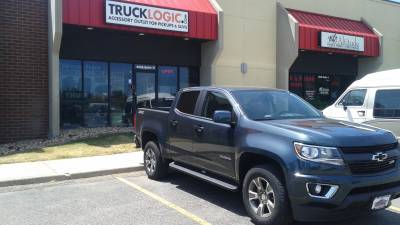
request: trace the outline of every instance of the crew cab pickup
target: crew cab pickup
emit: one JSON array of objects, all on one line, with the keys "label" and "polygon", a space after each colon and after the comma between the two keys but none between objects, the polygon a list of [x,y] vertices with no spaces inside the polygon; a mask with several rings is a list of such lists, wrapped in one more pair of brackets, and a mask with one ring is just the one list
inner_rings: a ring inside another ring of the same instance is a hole
[{"label": "crew cab pickup", "polygon": [[306,221],[322,221],[342,219],[383,209],[391,205],[391,200],[400,197],[400,151],[398,140],[388,131],[369,126],[325,118],[319,111],[297,96],[287,91],[272,89],[202,87],[185,88],[179,92],[169,111],[139,108],[136,117],[136,128],[137,140],[144,151],[144,162],[146,173],[150,179],[158,179],[167,176],[169,167],[232,191],[240,191],[245,208],[249,216],[258,224],[288,224],[291,220]]}]

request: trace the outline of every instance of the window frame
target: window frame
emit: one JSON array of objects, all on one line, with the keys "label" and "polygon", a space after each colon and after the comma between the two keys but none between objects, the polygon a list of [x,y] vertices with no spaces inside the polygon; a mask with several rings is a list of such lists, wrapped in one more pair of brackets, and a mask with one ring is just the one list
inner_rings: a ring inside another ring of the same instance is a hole
[{"label": "window frame", "polygon": [[[191,89],[187,90],[184,90],[180,92],[178,97],[174,106],[173,106],[176,113],[181,114],[188,116],[196,116],[197,112],[197,109],[199,104],[199,100],[201,100],[202,96],[202,91],[197,89]],[[187,93],[189,92],[199,92],[198,96],[196,100],[193,112],[193,114],[188,114],[190,113],[182,112],[178,107],[183,93]]]},{"label": "window frame", "polygon": [[213,121],[213,118],[210,118],[202,115],[204,110],[206,106],[206,102],[208,94],[214,92],[214,93],[218,93],[225,97],[231,106],[231,110],[232,118],[234,118],[234,109],[233,105],[228,96],[224,93],[220,91],[216,90],[206,90],[205,92],[204,90],[204,95],[202,100],[202,104],[198,113],[198,116],[205,119]]},{"label": "window frame", "polygon": [[365,106],[365,105],[367,101],[368,89],[366,88],[355,88],[357,89],[352,89],[346,92],[345,91],[343,97],[339,98],[336,104],[336,107],[343,107],[344,105],[340,103],[352,92],[355,91],[360,91],[365,90],[365,94],[364,98],[363,103],[362,105],[346,105],[346,107],[361,107]]}]

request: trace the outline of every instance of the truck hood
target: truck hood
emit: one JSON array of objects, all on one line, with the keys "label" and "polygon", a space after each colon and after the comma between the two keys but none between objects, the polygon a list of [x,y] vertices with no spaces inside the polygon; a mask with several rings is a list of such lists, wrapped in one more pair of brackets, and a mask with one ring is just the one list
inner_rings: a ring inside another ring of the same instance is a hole
[{"label": "truck hood", "polygon": [[322,145],[342,147],[357,147],[382,145],[395,143],[397,141],[393,134],[388,131],[369,126],[343,121],[322,118],[320,119],[305,119],[283,120],[273,120],[263,122],[268,124],[288,131],[297,133],[296,137],[304,137],[304,140],[297,140],[300,141],[312,141],[313,144]]}]

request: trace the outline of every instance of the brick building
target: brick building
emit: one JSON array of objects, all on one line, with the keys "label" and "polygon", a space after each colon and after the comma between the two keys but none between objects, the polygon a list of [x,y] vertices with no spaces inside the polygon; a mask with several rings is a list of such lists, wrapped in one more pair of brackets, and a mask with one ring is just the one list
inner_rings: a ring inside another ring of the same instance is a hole
[{"label": "brick building", "polygon": [[46,137],[48,132],[48,19],[48,5],[47,0],[2,0],[0,3],[0,142],[4,142],[13,141],[19,139]]}]

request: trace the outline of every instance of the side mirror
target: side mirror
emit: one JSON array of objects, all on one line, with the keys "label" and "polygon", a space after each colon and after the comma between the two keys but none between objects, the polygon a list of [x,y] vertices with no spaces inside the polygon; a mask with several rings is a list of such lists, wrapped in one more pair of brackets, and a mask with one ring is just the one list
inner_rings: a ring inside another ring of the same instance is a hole
[{"label": "side mirror", "polygon": [[222,110],[216,110],[213,115],[213,121],[217,123],[230,124],[232,124],[232,113],[230,111]]},{"label": "side mirror", "polygon": [[347,106],[348,106],[345,100],[342,104],[343,106],[343,110],[346,111],[347,111]]}]

